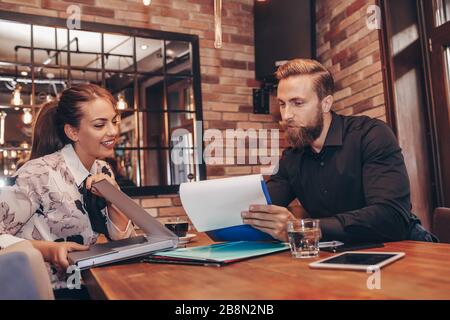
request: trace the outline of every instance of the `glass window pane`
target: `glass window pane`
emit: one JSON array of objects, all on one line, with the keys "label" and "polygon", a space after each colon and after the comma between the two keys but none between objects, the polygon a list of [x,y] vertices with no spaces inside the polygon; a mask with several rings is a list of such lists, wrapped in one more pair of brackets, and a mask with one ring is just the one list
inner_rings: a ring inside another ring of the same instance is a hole
[{"label": "glass window pane", "polygon": [[6,182],[6,178],[12,176],[16,171],[19,164],[25,162],[28,158],[30,153],[29,149],[31,144],[24,142],[23,144],[17,147],[6,147],[4,146],[0,147],[0,186],[3,186]]},{"label": "glass window pane", "polygon": [[105,74],[105,80],[106,88],[114,95],[117,100],[121,102],[120,105],[118,103],[118,109],[134,109],[134,75],[130,74],[120,73],[116,73],[107,71]]},{"label": "glass window pane", "polygon": [[55,65],[67,65],[67,52],[63,50],[67,50],[67,30],[58,28],[34,25],[33,29],[34,61],[36,64]]},{"label": "glass window pane", "polygon": [[193,96],[192,79],[190,78],[179,79],[175,78],[168,78],[167,82],[168,88],[167,93],[168,95],[167,100],[168,110],[195,111],[195,108]]},{"label": "glass window pane", "polygon": [[148,38],[142,38],[136,37],[136,50],[137,70],[140,72],[155,72],[162,73],[163,60],[162,57],[162,41]]},{"label": "glass window pane", "polygon": [[83,31],[77,30],[69,30],[70,38],[70,65],[74,67],[93,68],[101,68],[101,33]]},{"label": "glass window pane", "polygon": [[140,145],[143,147],[150,147],[165,148],[169,147],[169,141],[167,129],[168,117],[168,113],[148,112],[140,112],[139,117],[142,131]]},{"label": "glass window pane", "polygon": [[[193,118],[191,113],[178,112],[176,113],[168,113],[170,126],[169,134],[171,138],[171,146],[173,147],[177,145],[184,146],[182,147],[187,147],[187,141],[181,141],[181,135],[184,139],[186,135],[190,134],[190,140],[193,139],[194,131],[194,123],[195,119]],[[193,141],[189,141],[189,147],[193,147]]]},{"label": "glass window pane", "polygon": [[439,26],[449,21],[450,21],[450,0],[435,0],[435,7],[436,13],[435,11],[436,21],[436,26]]},{"label": "glass window pane", "polygon": [[141,185],[139,179],[140,176],[138,170],[138,154],[139,154],[137,150],[131,150],[115,149],[115,158],[106,159],[111,166],[114,172],[116,180],[120,187],[128,187],[139,186]]},{"label": "glass window pane", "polygon": [[[0,61],[4,61],[30,63],[31,59],[30,49],[31,47],[31,26],[29,25],[15,22],[0,20],[0,37],[1,41],[0,52]],[[16,52],[17,54],[17,60],[16,57]]]},{"label": "glass window pane", "polygon": [[[194,165],[193,150],[188,148],[182,149],[180,148],[176,150],[164,150],[166,149],[155,150],[149,149],[140,151],[141,157],[141,180],[142,185],[156,186],[157,185],[176,185],[185,182],[196,180],[197,173],[196,171],[198,167]],[[175,153],[180,153],[180,159],[174,160],[176,157]]]},{"label": "glass window pane", "polygon": [[[4,64],[0,64],[0,105],[5,106],[11,104],[12,97],[17,84],[22,87],[21,91],[21,95],[25,93],[26,91],[26,87],[31,84],[31,72],[29,67],[25,66],[19,66],[12,63],[6,63]],[[25,98],[22,103],[28,103]],[[22,100],[24,98],[21,96]]]},{"label": "glass window pane", "polygon": [[137,119],[136,120],[135,112],[121,112],[120,131],[118,142],[116,145],[116,148],[137,148],[136,128],[137,129],[136,123]]},{"label": "glass window pane", "polygon": [[158,111],[164,110],[165,103],[164,100],[164,84],[163,77],[157,76],[139,75],[138,79],[138,83],[140,95],[139,108],[147,110]]},{"label": "glass window pane", "polygon": [[101,86],[102,84],[102,74],[100,70],[98,71],[93,71],[75,70],[71,70],[71,80],[72,84],[87,83],[91,83],[96,84]]},{"label": "glass window pane", "polygon": [[142,185],[154,186],[161,185],[170,185],[170,172],[169,165],[170,161],[169,156],[169,150],[159,149],[161,150],[140,150],[141,164],[141,180]]},{"label": "glass window pane", "polygon": [[35,67],[35,95],[36,93],[35,104],[38,105],[55,98],[57,96],[65,89],[67,88],[67,70],[58,68],[42,67]]},{"label": "glass window pane", "polygon": [[189,42],[177,41],[166,41],[166,70],[168,74],[187,75],[191,75],[192,66],[191,61],[191,46]]},{"label": "glass window pane", "polygon": [[[450,46],[446,48],[444,52],[445,54],[445,64],[447,88],[447,96],[450,99]],[[449,105],[449,111],[450,111],[450,105]],[[449,117],[450,116],[450,112],[449,113]],[[450,104],[450,100],[449,102],[449,103]],[[450,123],[450,118],[449,121]]]},{"label": "glass window pane", "polygon": [[24,144],[29,145],[31,144],[31,138],[32,126],[30,122],[24,121],[24,107],[17,110],[14,108],[0,110],[0,141],[1,147],[15,147],[17,148]]},{"label": "glass window pane", "polygon": [[133,37],[129,36],[109,34],[104,34],[104,51],[105,69],[128,72],[134,72],[133,59]]}]

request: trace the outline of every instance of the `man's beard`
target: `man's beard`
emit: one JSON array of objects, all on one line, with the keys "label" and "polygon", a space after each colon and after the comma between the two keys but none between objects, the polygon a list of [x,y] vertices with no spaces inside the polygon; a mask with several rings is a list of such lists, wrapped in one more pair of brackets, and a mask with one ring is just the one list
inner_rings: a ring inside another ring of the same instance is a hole
[{"label": "man's beard", "polygon": [[296,149],[301,149],[309,145],[319,137],[322,132],[324,124],[323,113],[318,109],[316,116],[312,125],[304,127],[287,127],[290,125],[295,125],[291,122],[283,122],[282,124],[285,129],[285,136],[290,146]]}]

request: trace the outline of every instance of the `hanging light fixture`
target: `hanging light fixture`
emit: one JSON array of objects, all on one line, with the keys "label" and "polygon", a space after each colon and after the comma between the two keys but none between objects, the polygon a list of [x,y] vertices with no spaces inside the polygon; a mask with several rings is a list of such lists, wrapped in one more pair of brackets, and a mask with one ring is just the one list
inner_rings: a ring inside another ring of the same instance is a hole
[{"label": "hanging light fixture", "polygon": [[14,89],[12,94],[11,105],[17,106],[22,105],[23,105],[23,100],[21,97],[21,91],[22,87],[18,84],[16,84],[15,89]]},{"label": "hanging light fixture", "polygon": [[214,18],[215,34],[215,38],[214,47],[218,49],[222,47],[222,23],[221,19],[222,7],[222,0],[214,0]]},{"label": "hanging light fixture", "polygon": [[128,109],[128,103],[127,103],[123,94],[119,94],[118,97],[118,101],[116,105],[117,109],[119,110],[123,110]]},{"label": "hanging light fixture", "polygon": [[0,145],[3,145],[5,142],[5,119],[7,115],[7,113],[3,111],[1,111],[0,114]]},{"label": "hanging light fixture", "polygon": [[149,6],[151,4],[151,0],[143,0],[143,4],[146,6]]},{"label": "hanging light fixture", "polygon": [[23,113],[22,119],[23,123],[27,125],[32,123],[32,118],[31,109],[29,108],[25,108],[23,109],[24,115]]}]

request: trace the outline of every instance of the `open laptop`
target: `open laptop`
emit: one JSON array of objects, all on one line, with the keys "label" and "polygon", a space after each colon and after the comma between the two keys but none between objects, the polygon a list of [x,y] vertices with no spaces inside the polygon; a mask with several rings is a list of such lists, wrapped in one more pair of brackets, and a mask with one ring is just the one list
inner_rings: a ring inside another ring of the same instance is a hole
[{"label": "open laptop", "polygon": [[70,252],[68,256],[71,264],[76,266],[81,270],[96,266],[102,265],[146,255],[158,251],[176,248],[178,244],[178,238],[173,232],[168,229],[125,194],[105,180],[101,180],[93,185],[104,197],[107,200],[113,204],[144,231],[144,235],[122,240],[112,241],[102,244],[91,245],[89,250],[83,251]]}]

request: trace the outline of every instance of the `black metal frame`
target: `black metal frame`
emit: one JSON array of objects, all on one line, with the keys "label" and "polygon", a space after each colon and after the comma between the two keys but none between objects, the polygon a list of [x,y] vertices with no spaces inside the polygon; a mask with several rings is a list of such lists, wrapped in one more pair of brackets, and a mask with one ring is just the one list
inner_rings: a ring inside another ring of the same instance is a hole
[{"label": "black metal frame", "polygon": [[[138,72],[137,68],[136,53],[136,37],[162,40],[163,47],[164,49],[167,41],[178,41],[187,42],[191,44],[192,63],[191,68],[191,73],[187,77],[192,79],[195,108],[195,116],[195,121],[202,121],[201,80],[200,66],[199,39],[197,35],[184,34],[171,32],[106,24],[81,21],[81,28],[76,30],[101,33],[101,42],[102,50],[101,69],[71,66],[70,59],[70,50],[61,50],[67,51],[67,65],[52,65],[36,64],[34,61],[34,49],[40,48],[33,48],[33,25],[46,26],[57,28],[63,28],[68,30],[65,19],[10,12],[0,10],[0,19],[22,23],[31,25],[31,60],[29,64],[23,63],[19,63],[16,65],[27,65],[32,67],[31,76],[33,82],[35,79],[35,67],[55,68],[67,70],[67,74],[69,85],[71,81],[71,70],[92,71],[101,72],[102,76],[102,85],[105,86],[105,72],[109,71],[133,75],[134,89],[134,104],[133,109],[127,110],[136,114],[147,111],[144,109],[139,109],[138,104],[139,94],[137,84],[138,80],[137,75],[158,76],[162,76],[165,83],[167,78],[182,78],[187,76],[173,74],[167,73],[166,67],[167,63],[165,55],[165,50],[163,50],[163,68],[162,72]],[[129,36],[133,38],[133,71],[113,70],[106,70],[103,57],[104,53],[104,33],[119,34]],[[134,196],[140,196],[160,194],[172,194],[177,193],[179,189],[179,185],[156,186],[124,187],[123,191],[129,195]],[[181,110],[168,110],[167,105],[167,94],[165,86],[164,89],[164,110],[160,113],[181,112]],[[199,164],[199,173],[201,181],[206,179],[206,166],[203,162]],[[32,86],[31,100],[33,105],[35,96],[34,86]],[[130,149],[144,150],[149,147],[142,147],[138,146]],[[70,41],[70,32],[67,32],[67,41]],[[138,157],[138,164],[140,167],[140,157]],[[202,151],[204,146],[202,140],[201,145]],[[155,110],[147,112],[157,112]]]}]

